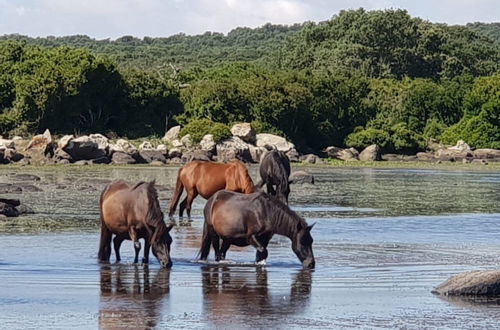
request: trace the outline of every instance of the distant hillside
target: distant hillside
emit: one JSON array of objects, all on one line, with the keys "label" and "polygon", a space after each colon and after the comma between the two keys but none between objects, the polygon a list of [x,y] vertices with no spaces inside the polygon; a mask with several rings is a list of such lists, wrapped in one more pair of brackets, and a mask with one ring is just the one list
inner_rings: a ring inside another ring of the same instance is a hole
[{"label": "distant hillside", "polygon": [[221,33],[207,32],[201,35],[190,36],[183,34],[179,34],[163,38],[157,38],[145,37],[141,39],[131,36],[124,36],[115,40],[97,40],[84,35],[57,37],[32,38],[20,35],[1,35],[0,40],[12,40],[25,41],[29,44],[50,47],[66,46],[78,48],[87,48],[98,54],[108,55],[111,59],[116,61],[120,67],[135,67],[143,69],[148,69],[152,67],[167,65],[171,63],[180,68],[190,68],[194,66],[209,67],[223,63],[238,61],[269,63],[274,60],[273,54],[281,48],[285,39],[294,34],[302,28],[303,24],[297,24],[290,26],[268,24],[255,29],[240,27],[231,31],[226,35]]},{"label": "distant hillside", "polygon": [[467,24],[467,27],[472,30],[493,40],[500,44],[500,22],[491,23],[487,23],[475,22],[476,23],[471,23]]}]

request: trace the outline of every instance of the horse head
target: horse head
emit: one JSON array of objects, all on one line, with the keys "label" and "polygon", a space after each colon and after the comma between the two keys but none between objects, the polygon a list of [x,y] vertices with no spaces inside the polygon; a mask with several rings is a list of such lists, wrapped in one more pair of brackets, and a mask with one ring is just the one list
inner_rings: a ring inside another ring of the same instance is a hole
[{"label": "horse head", "polygon": [[301,261],[304,268],[313,269],[315,266],[315,261],[313,252],[312,247],[313,239],[310,232],[314,225],[308,225],[304,222],[297,223],[297,229],[295,237],[292,240],[292,248],[297,257]]},{"label": "horse head", "polygon": [[167,226],[164,224],[156,227],[152,240],[152,251],[153,253],[160,263],[162,267],[171,268],[172,264],[170,253],[170,247],[172,242],[172,238],[169,233],[173,226],[173,223]]}]

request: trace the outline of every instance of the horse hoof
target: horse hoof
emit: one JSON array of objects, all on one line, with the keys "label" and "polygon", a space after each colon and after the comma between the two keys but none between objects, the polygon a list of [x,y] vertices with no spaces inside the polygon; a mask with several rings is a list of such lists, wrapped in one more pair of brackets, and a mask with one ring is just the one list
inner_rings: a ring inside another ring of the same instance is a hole
[{"label": "horse hoof", "polygon": [[145,265],[149,264],[149,261],[143,258],[142,260],[142,264]]},{"label": "horse hoof", "polygon": [[134,245],[136,249],[140,249],[141,247],[141,246],[140,242],[135,242]]},{"label": "horse hoof", "polygon": [[266,264],[266,260],[264,259],[255,263],[257,266],[265,266]]}]

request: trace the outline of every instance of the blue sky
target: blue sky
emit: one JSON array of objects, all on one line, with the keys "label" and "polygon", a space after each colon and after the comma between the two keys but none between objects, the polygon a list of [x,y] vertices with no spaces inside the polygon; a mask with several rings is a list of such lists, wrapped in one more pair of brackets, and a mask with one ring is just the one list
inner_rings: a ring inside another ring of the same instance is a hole
[{"label": "blue sky", "polygon": [[269,22],[279,24],[289,24],[307,21],[319,21],[329,19],[341,9],[357,8],[362,7],[366,9],[403,8],[408,10],[410,14],[435,22],[443,22],[451,24],[461,24],[478,21],[489,22],[500,21],[500,0],[79,0],[0,0],[0,34],[18,33],[34,36],[86,34],[99,39],[108,38],[114,39],[123,35],[146,36],[167,36],[177,33],[198,34],[207,31],[214,31],[226,33],[237,26],[257,27]]}]

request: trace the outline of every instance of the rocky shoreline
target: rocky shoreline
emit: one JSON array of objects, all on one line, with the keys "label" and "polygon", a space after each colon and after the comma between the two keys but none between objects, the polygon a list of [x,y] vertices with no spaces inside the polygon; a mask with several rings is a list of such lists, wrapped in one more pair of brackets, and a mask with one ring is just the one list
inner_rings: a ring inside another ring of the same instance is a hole
[{"label": "rocky shoreline", "polygon": [[48,130],[28,140],[17,136],[10,139],[0,138],[0,164],[42,165],[51,164],[73,164],[77,165],[104,164],[124,165],[129,164],[149,164],[153,165],[176,164],[183,164],[195,159],[225,162],[238,159],[247,163],[258,163],[262,155],[269,150],[276,149],[285,152],[291,162],[300,162],[308,164],[324,164],[329,158],[350,162],[362,161],[437,162],[456,162],[486,164],[500,161],[500,150],[492,149],[473,149],[463,141],[458,141],[456,146],[446,146],[435,143],[430,145],[430,150],[412,155],[390,154],[383,154],[376,144],[359,151],[354,148],[342,148],[331,146],[324,149],[321,155],[313,154],[301,154],[296,148],[294,144],[279,136],[265,133],[256,134],[249,123],[235,124],[231,129],[232,136],[217,143],[211,134],[205,135],[199,143],[193,143],[190,135],[180,136],[181,126],[170,128],[158,145],[146,140],[137,146],[125,139],[112,140],[101,134],[93,134],[80,136],[66,135],[56,140]]}]

